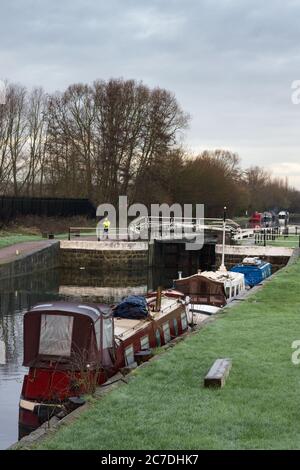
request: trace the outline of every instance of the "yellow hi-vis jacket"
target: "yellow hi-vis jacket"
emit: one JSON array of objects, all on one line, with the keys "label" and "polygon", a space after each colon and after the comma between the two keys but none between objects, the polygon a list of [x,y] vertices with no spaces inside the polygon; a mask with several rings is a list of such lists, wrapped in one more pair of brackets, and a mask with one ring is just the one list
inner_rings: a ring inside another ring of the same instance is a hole
[{"label": "yellow hi-vis jacket", "polygon": [[105,220],[103,223],[103,227],[106,229],[108,229],[110,226],[110,221],[109,220]]}]

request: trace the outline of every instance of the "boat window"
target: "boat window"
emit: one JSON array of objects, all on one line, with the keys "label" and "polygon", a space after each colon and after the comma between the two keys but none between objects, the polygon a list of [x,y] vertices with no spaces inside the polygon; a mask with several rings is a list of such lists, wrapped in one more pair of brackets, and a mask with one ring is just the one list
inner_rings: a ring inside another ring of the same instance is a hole
[{"label": "boat window", "polygon": [[113,345],[113,322],[112,318],[106,318],[108,319],[103,319],[103,349],[111,348]]},{"label": "boat window", "polygon": [[134,350],[132,345],[125,349],[125,357],[126,365],[129,365],[133,363],[134,361]]},{"label": "boat window", "polygon": [[168,322],[166,323],[164,323],[163,326],[164,337],[165,343],[169,342],[171,338],[170,331],[170,326]]},{"label": "boat window", "polygon": [[95,330],[97,345],[98,350],[100,349],[101,345],[101,323],[98,319],[95,323]]},{"label": "boat window", "polygon": [[182,330],[188,329],[187,328],[187,318],[185,313],[182,313],[181,316],[181,322]]},{"label": "boat window", "polygon": [[175,317],[173,320],[173,325],[175,336],[178,336],[178,325],[177,320]]},{"label": "boat window", "polygon": [[71,352],[71,348],[73,325],[74,318],[71,316],[42,314],[41,319],[40,335],[39,354],[61,356],[70,356]]},{"label": "boat window", "polygon": [[155,334],[156,338],[156,343],[157,347],[160,347],[161,345],[161,340],[160,331],[157,329]]},{"label": "boat window", "polygon": [[150,345],[149,347],[149,336],[147,335],[141,338],[141,348],[142,350],[146,350],[149,349]]}]

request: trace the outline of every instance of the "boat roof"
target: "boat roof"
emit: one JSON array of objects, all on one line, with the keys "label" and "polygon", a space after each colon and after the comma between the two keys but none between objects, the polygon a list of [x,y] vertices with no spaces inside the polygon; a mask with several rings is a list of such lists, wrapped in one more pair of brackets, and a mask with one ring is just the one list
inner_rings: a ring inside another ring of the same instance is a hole
[{"label": "boat roof", "polygon": [[240,273],[236,273],[229,271],[224,272],[222,271],[203,271],[187,277],[178,279],[177,278],[176,282],[183,280],[188,280],[194,278],[199,278],[203,277],[212,281],[223,284],[227,281],[234,281],[241,280],[242,276],[244,275]]},{"label": "boat roof", "polygon": [[[115,336],[123,341],[129,338],[133,335],[138,331],[145,328],[145,324],[150,324],[153,319],[157,320],[161,319],[173,310],[179,307],[179,303],[177,299],[162,296],[161,303],[161,307],[160,311],[156,312],[150,312],[151,319],[148,317],[144,319],[128,319],[124,318],[114,317],[114,328]],[[157,300],[154,297],[153,300]]]},{"label": "boat roof", "polygon": [[176,283],[180,281],[186,281],[192,279],[199,279],[204,277],[205,278],[213,281],[218,282],[223,285],[223,281],[209,276],[210,271],[205,271],[203,272],[197,273],[193,275],[185,277],[181,277],[181,278],[175,280]]},{"label": "boat roof", "polygon": [[[171,296],[181,298],[179,297],[184,297],[184,294],[178,290],[169,288],[171,289],[166,289],[162,290],[162,295],[171,297]],[[156,298],[157,294],[157,291],[151,291],[147,293],[147,300],[154,298]]]},{"label": "boat roof", "polygon": [[210,278],[209,279],[224,283],[224,282],[229,281],[235,281],[240,280],[244,277],[243,274],[239,273],[235,273],[230,271],[205,271],[201,273],[204,277]]},{"label": "boat roof", "polygon": [[268,267],[271,266],[271,263],[262,261],[262,263],[258,264],[240,263],[234,266],[230,269],[241,268],[243,268],[244,271],[252,271],[263,270]]},{"label": "boat roof", "polygon": [[111,310],[109,306],[104,304],[91,305],[84,303],[72,302],[58,301],[54,301],[54,302],[35,304],[28,313],[41,312],[63,312],[73,314],[86,316],[90,318],[95,322],[102,315],[106,316],[111,314]]}]

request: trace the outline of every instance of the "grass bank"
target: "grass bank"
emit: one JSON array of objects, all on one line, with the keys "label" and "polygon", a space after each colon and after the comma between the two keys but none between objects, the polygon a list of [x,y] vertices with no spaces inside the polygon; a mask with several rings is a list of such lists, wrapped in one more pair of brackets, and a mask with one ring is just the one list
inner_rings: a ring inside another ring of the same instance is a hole
[{"label": "grass bank", "polygon": [[42,237],[40,236],[34,235],[30,235],[11,233],[7,233],[7,232],[4,234],[0,234],[0,249],[9,246],[19,243],[31,241],[37,241],[42,239]]},{"label": "grass bank", "polygon": [[279,235],[281,236],[276,237],[276,240],[269,240],[267,241],[267,245],[272,246],[292,248],[298,248],[299,246],[299,235],[289,235],[288,237],[284,237],[284,235]]},{"label": "grass bank", "polygon": [[[42,238],[42,234],[51,233],[55,234],[55,238],[67,238],[69,227],[89,227],[96,228],[96,221],[83,216],[63,217],[29,216],[20,216],[12,220],[6,224],[1,223],[0,232],[0,247],[24,241],[29,241]],[[16,236],[20,236],[21,238],[11,242]]]},{"label": "grass bank", "polygon": [[[292,342],[300,338],[300,262],[279,273],[258,292],[236,307],[229,310],[214,322],[169,350],[147,367],[136,371],[133,380],[97,401],[73,423],[60,429],[40,444],[39,448],[46,449],[250,449],[300,449],[300,367],[291,363]],[[213,362],[217,357],[230,357],[234,362],[225,388],[221,390],[203,389],[203,378]]]}]

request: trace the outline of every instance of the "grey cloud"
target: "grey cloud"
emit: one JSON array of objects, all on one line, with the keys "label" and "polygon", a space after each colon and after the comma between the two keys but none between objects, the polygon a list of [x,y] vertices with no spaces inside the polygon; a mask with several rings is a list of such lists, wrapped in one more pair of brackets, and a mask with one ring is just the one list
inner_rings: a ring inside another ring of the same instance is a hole
[{"label": "grey cloud", "polygon": [[97,78],[121,77],[142,80],[152,86],[159,85],[173,91],[183,107],[192,117],[191,127],[186,136],[187,145],[197,150],[206,147],[226,147],[239,150],[245,165],[254,164],[276,165],[276,172],[282,162],[290,161],[291,165],[298,160],[300,116],[300,108],[291,104],[291,81],[300,78],[300,34],[298,20],[300,13],[300,1],[259,0],[184,0],[113,0],[109,2],[85,0],[54,0],[47,2],[40,0],[12,0],[1,5],[0,28],[0,77],[24,83],[29,86],[42,85],[48,90],[62,89],[70,83],[80,81],[91,82]]}]

